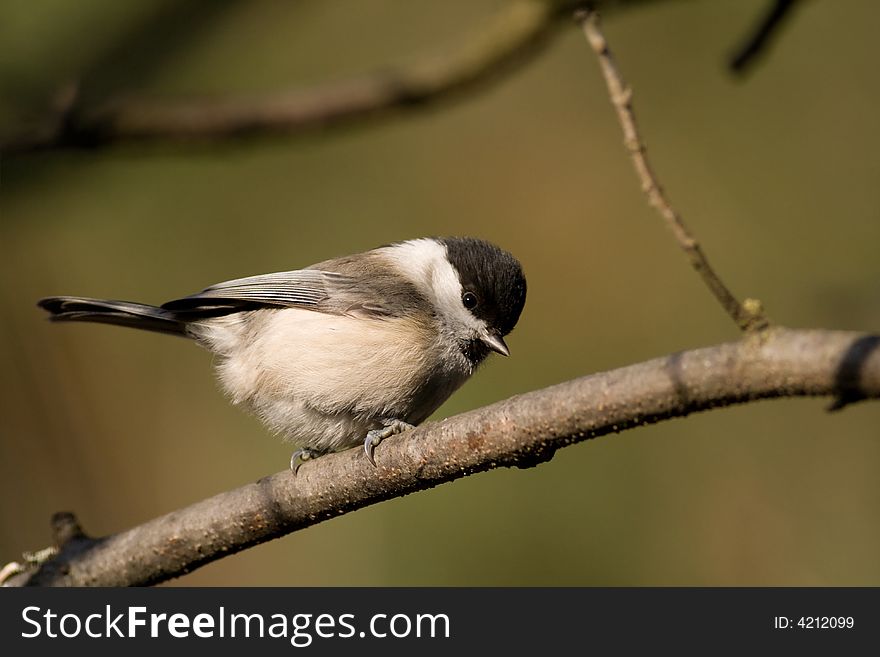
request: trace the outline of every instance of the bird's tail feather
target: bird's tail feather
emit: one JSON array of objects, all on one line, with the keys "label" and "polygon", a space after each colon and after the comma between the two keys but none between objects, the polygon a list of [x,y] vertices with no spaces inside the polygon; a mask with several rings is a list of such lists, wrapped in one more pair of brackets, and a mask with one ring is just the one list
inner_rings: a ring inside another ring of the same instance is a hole
[{"label": "bird's tail feather", "polygon": [[113,300],[102,300],[80,297],[60,296],[41,299],[37,304],[49,312],[51,321],[77,321],[112,324],[176,335],[186,336],[186,323],[179,318],[175,312],[149,305]]}]

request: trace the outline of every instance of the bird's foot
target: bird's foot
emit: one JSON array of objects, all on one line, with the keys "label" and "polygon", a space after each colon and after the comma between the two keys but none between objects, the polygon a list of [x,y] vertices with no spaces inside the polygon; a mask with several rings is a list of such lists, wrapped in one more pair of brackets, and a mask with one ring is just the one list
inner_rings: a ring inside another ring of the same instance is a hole
[{"label": "bird's foot", "polygon": [[414,425],[395,419],[391,420],[383,421],[384,427],[380,429],[375,429],[368,432],[364,444],[364,450],[369,461],[375,468],[374,452],[375,448],[385,439],[391,436],[405,431],[414,428]]},{"label": "bird's foot", "polygon": [[303,447],[293,452],[290,459],[290,469],[295,476],[299,468],[304,462],[321,456],[326,452]]}]

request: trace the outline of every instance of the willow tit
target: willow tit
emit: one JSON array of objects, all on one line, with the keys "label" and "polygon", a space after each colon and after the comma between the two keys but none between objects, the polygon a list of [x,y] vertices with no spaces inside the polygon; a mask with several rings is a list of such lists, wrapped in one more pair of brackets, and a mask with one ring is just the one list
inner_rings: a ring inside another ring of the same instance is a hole
[{"label": "willow tit", "polygon": [[507,356],[510,352],[503,339],[515,326],[525,303],[526,281],[520,264],[512,255],[487,242],[471,238],[423,238],[386,245],[366,252],[321,262],[301,270],[266,274],[228,281],[158,307],[129,302],[64,296],[44,298],[38,302],[56,320],[106,323],[189,337],[216,354],[220,384],[235,404],[244,404],[273,431],[299,447],[290,460],[294,473],[302,461],[361,443],[372,464],[374,448],[385,438],[422,422],[464,383],[491,351]]}]

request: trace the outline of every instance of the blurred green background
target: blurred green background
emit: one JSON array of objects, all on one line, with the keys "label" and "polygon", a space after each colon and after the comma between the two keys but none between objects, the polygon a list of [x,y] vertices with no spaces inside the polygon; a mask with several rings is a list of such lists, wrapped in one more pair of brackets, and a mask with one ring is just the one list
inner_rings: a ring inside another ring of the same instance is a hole
[{"label": "blurred green background", "polygon": [[[593,55],[574,24],[564,24],[558,37],[531,63],[480,92],[390,120],[295,138],[274,138],[214,147],[130,146],[5,157],[0,165],[0,292],[4,311],[0,331],[0,563],[49,544],[49,514],[73,509],[91,535],[112,533],[285,467],[290,449],[225,400],[212,379],[210,354],[183,340],[100,325],[50,325],[34,304],[42,295],[73,294],[160,303],[221,280],[296,267],[396,240],[427,235],[470,234],[493,240],[521,258],[529,279],[529,298],[519,326],[509,339],[511,359],[494,358],[437,413],[442,417],[580,375],[736,338],[736,329],[706,292],[639,191]],[[783,400],[706,413],[573,446],[538,468],[489,472],[349,514],[203,568],[175,583],[200,585],[880,585],[880,404],[865,403],[828,415],[825,400]],[[789,326],[880,329],[880,151],[877,2],[807,2],[748,80],[734,80],[723,63],[767,5],[763,0],[654,1],[606,16],[606,31],[635,94],[636,108],[655,166],[674,201],[735,293],[762,298],[772,318]],[[15,132],[65,81],[81,78],[87,99],[124,91],[152,96],[270,91],[338,79],[441,49],[505,4],[499,0],[447,3],[405,0],[198,2],[1,0],[0,10],[0,131]]]}]

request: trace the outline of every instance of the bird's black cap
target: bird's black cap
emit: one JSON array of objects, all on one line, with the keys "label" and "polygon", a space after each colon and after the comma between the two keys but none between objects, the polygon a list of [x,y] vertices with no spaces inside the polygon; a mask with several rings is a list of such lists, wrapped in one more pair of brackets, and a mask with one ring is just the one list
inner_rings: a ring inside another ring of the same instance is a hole
[{"label": "bird's black cap", "polygon": [[485,321],[490,329],[503,336],[511,332],[519,319],[526,299],[526,280],[521,266],[517,259],[509,253],[486,241],[473,238],[452,237],[439,239],[447,248],[448,259],[459,275],[463,291],[475,293],[478,303],[470,310],[475,316]]}]

